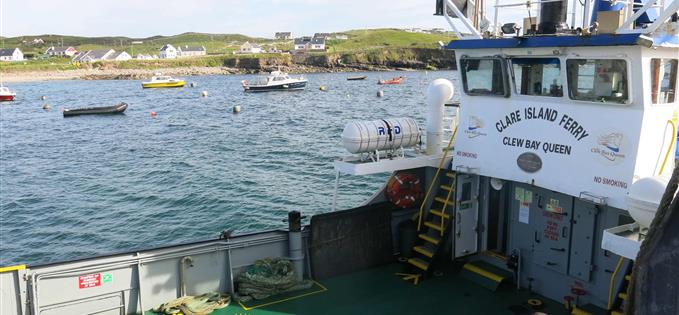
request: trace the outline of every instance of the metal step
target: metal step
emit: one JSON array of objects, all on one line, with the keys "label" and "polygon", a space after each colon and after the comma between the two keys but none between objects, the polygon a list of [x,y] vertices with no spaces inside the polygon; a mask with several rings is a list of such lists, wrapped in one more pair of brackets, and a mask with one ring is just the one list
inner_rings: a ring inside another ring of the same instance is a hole
[{"label": "metal step", "polygon": [[408,263],[415,266],[420,269],[427,271],[429,267],[429,263],[419,258],[410,258],[409,260],[408,258]]},{"label": "metal step", "polygon": [[630,281],[631,279],[631,275],[625,275],[624,279],[627,281]]},{"label": "metal step", "polygon": [[443,204],[446,204],[447,203],[446,199],[445,199],[441,197],[435,197],[434,200]]},{"label": "metal step", "polygon": [[444,213],[440,210],[434,209],[430,209],[429,213],[433,215],[435,215],[445,219],[449,219],[450,217],[451,216],[447,213]]},{"label": "metal step", "polygon": [[435,245],[438,245],[440,241],[440,238],[437,238],[429,236],[425,234],[419,234],[418,237],[426,241]]},{"label": "metal step", "polygon": [[462,267],[465,269],[469,271],[484,277],[488,279],[498,283],[502,282],[505,278],[505,276],[501,275],[480,267],[472,263],[467,263]]},{"label": "metal step", "polygon": [[422,245],[418,246],[415,246],[413,249],[417,252],[421,254],[430,258],[433,258],[434,254],[435,253],[426,246]]},{"label": "metal step", "polygon": [[609,314],[614,315],[623,315],[623,312],[619,310],[614,310]]},{"label": "metal step", "polygon": [[445,176],[452,178],[455,178],[456,177],[456,173],[451,172],[447,172],[446,171]]},{"label": "metal step", "polygon": [[425,220],[424,225],[430,228],[438,231],[441,232],[443,231],[443,227],[440,226],[442,225],[433,222],[427,221],[426,222]]},{"label": "metal step", "polygon": [[626,300],[627,296],[627,293],[622,292],[621,291],[618,295],[619,298],[623,300]]},{"label": "metal step", "polygon": [[440,188],[440,189],[448,191],[450,191],[454,189],[450,186],[445,185],[441,185]]}]

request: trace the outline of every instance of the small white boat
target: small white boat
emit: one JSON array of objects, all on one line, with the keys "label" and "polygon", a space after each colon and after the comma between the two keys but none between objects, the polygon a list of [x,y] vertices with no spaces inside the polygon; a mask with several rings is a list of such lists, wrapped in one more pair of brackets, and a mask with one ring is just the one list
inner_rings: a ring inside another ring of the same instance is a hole
[{"label": "small white boat", "polygon": [[4,86],[0,86],[0,101],[13,101],[16,95],[16,93],[8,88]]},{"label": "small white boat", "polygon": [[278,91],[297,90],[301,90],[305,88],[308,81],[301,76],[296,78],[288,75],[287,73],[279,71],[274,71],[269,75],[264,77],[260,77],[256,82],[248,82],[248,80],[243,80],[242,85],[245,92],[255,92]]},{"label": "small white boat", "polygon": [[152,77],[150,81],[142,82],[142,88],[167,88],[182,87],[185,85],[185,81],[181,79],[176,79],[166,75],[162,75],[158,73]]}]

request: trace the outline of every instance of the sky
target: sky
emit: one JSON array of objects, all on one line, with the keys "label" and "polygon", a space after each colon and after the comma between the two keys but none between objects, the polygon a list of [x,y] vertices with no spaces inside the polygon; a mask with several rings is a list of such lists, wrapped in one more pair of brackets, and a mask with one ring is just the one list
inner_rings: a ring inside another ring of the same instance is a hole
[{"label": "sky", "polygon": [[228,0],[115,0],[111,1],[89,0],[0,0],[0,36],[11,37],[29,35],[52,34],[86,36],[124,36],[141,38],[156,35],[172,35],[188,32],[219,33],[238,33],[246,35],[271,38],[276,31],[292,31],[294,36],[311,35],[316,32],[334,32],[355,29],[392,27],[449,28],[444,18],[433,16],[435,0]]},{"label": "sky", "polygon": [[[52,34],[82,36],[120,36],[143,38],[158,35],[174,35],[186,32],[194,32],[228,34],[241,34],[272,39],[274,32],[289,31],[295,36],[310,35],[317,32],[337,32],[355,29],[378,28],[433,28],[438,27],[451,30],[444,17],[433,16],[436,0],[141,0],[0,0],[0,36],[10,37],[32,35]],[[525,7],[500,9],[500,18],[521,24],[521,18],[528,13]],[[487,8],[487,17],[493,18],[492,8]],[[524,3],[520,0],[507,0],[513,3]],[[486,3],[495,3],[490,0]]]}]

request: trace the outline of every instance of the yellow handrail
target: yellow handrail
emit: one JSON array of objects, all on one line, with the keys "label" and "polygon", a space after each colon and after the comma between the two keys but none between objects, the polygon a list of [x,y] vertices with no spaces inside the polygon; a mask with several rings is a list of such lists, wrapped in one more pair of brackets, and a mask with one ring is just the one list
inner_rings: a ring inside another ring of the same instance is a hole
[{"label": "yellow handrail", "polygon": [[662,175],[665,166],[669,156],[672,150],[674,143],[676,140],[676,136],[677,132],[676,127],[673,121],[668,119],[667,124],[671,125],[673,129],[670,145],[667,152],[666,153],[665,157],[660,169],[659,174],[660,175]]},{"label": "yellow handrail", "polygon": [[457,130],[457,126],[456,126],[451,137],[442,157],[436,172],[433,178],[421,205],[418,216],[419,216],[418,220],[417,231],[419,232],[422,226],[423,214],[424,208],[434,186],[448,154],[454,142],[455,137]]},{"label": "yellow handrail", "polygon": [[455,190],[455,186],[454,186],[456,182],[457,181],[453,180],[451,182],[450,190],[449,190],[442,208],[441,211],[442,214],[440,222],[440,235],[443,236],[444,232],[444,224],[445,220],[443,219],[445,215],[445,210],[447,207],[449,201],[452,194]]},{"label": "yellow handrail", "polygon": [[609,289],[608,310],[611,310],[613,302],[613,289],[616,276],[616,275],[620,269],[624,260],[624,256],[621,256],[611,276],[610,284]]}]

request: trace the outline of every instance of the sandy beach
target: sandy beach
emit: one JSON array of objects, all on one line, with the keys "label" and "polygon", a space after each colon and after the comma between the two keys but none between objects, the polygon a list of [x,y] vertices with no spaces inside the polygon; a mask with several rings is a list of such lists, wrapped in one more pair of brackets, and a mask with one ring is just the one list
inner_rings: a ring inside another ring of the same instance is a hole
[{"label": "sandy beach", "polygon": [[[144,69],[85,69],[54,71],[28,71],[6,72],[1,73],[3,82],[23,82],[65,80],[133,80],[148,79],[156,73],[174,76],[215,75],[242,74],[249,74],[272,71],[278,68],[248,69],[224,67],[180,67],[178,68]],[[356,71],[389,71],[395,69],[381,66],[365,65],[355,65],[348,67],[332,68],[293,64],[293,66],[289,66],[281,67],[281,70],[291,73],[345,72]],[[411,69],[401,69],[397,68],[396,70],[413,70]]]},{"label": "sandy beach", "polygon": [[188,67],[186,68],[173,68],[148,70],[144,69],[85,69],[58,71],[37,71],[15,72],[2,73],[2,78],[4,82],[21,82],[82,79],[89,80],[108,80],[143,79],[148,78],[155,73],[161,73],[174,76],[209,75],[228,74],[239,73],[243,70],[220,67]]}]

